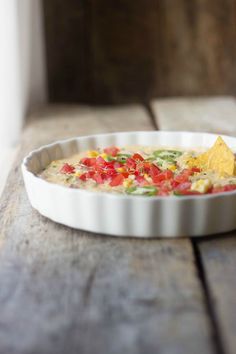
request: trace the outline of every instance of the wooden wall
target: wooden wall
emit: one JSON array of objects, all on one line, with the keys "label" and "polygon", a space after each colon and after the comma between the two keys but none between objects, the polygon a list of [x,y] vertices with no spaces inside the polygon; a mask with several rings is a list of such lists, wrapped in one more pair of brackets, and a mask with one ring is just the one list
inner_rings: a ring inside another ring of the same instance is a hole
[{"label": "wooden wall", "polygon": [[152,97],[184,95],[236,94],[236,0],[70,0],[44,0],[45,26],[50,100],[55,101],[102,103],[117,103],[135,101],[145,101]]}]

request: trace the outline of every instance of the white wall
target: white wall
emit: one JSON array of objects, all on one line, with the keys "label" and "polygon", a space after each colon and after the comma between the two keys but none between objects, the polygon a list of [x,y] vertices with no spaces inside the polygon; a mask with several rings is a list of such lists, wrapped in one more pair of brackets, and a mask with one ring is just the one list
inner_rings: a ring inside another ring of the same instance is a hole
[{"label": "white wall", "polygon": [[37,105],[45,103],[47,97],[46,88],[46,76],[44,52],[43,27],[41,0],[0,0],[0,152],[0,196],[2,191],[9,171],[17,150],[17,145],[26,114]]},{"label": "white wall", "polygon": [[5,147],[14,145],[18,141],[25,116],[29,110],[36,105],[43,104],[46,100],[46,77],[43,32],[42,9],[41,0],[0,0],[0,147]]}]

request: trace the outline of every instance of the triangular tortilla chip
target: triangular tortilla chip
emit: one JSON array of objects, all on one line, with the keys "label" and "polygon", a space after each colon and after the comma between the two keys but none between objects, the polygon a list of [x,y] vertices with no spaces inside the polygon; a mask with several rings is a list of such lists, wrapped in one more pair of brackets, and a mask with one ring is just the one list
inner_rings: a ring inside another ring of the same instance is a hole
[{"label": "triangular tortilla chip", "polygon": [[235,158],[234,154],[221,137],[219,136],[216,141],[214,145],[206,152],[194,158],[189,162],[191,166],[196,166],[204,170],[211,170],[217,172],[222,176],[233,176],[235,173]]}]

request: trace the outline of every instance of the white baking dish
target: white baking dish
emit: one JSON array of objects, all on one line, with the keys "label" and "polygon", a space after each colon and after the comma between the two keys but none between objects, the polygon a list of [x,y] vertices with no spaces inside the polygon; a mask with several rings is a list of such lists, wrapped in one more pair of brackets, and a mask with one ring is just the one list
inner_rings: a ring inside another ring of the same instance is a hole
[{"label": "white baking dish", "polygon": [[[186,148],[209,148],[215,141],[218,135],[202,133],[180,132],[167,132],[132,132],[85,136],[57,142],[43,147],[30,153],[24,160],[22,164],[22,170],[25,184],[29,199],[33,207],[43,215],[56,222],[72,227],[98,233],[120,236],[149,237],[167,237],[200,236],[229,231],[236,228],[236,191],[211,195],[178,197],[174,196],[166,197],[152,197],[111,194],[102,192],[94,192],[78,189],[74,189],[50,183],[35,176],[53,160],[67,157],[80,151],[113,145],[122,146],[129,144],[150,145]],[[236,137],[222,136],[227,144],[236,152]]]}]

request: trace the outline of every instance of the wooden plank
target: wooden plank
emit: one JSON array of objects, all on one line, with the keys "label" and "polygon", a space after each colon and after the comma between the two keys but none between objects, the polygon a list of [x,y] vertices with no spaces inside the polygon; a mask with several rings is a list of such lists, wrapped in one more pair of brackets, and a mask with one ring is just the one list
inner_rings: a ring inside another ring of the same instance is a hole
[{"label": "wooden plank", "polygon": [[211,300],[216,310],[216,314],[225,348],[225,354],[236,354],[236,340],[235,336],[236,330],[236,275],[235,277],[236,269],[236,233],[234,232],[226,235],[222,238],[218,236],[208,241],[200,241],[198,245],[201,255],[203,264],[206,274],[207,281],[210,287],[211,295]]},{"label": "wooden plank", "polygon": [[51,99],[59,101],[80,101],[104,103],[113,102],[142,101],[147,98],[183,95],[235,94],[236,78],[235,66],[236,52],[235,38],[236,34],[236,21],[235,0],[196,0],[192,1],[186,0],[167,1],[139,0],[133,1],[121,0],[117,1],[103,0],[72,0],[68,1],[60,0],[44,0],[45,12],[47,53],[49,80],[49,90]]},{"label": "wooden plank", "polygon": [[0,165],[0,172],[1,170],[0,177],[0,198],[4,188],[7,178],[9,172],[12,166],[12,164],[16,156],[17,150],[18,150],[17,147],[12,147],[14,148],[1,148]]},{"label": "wooden plank", "polygon": [[235,123],[236,111],[236,100],[232,97],[213,97],[211,98],[182,98],[166,99],[154,100],[152,103],[152,108],[154,112],[156,121],[161,130],[181,130],[200,131],[236,135],[236,127]]},{"label": "wooden plank", "polygon": [[50,0],[52,1],[43,0],[45,30],[47,69],[48,75],[49,97],[51,101],[67,102],[76,101],[86,101],[91,95],[91,81],[90,68],[88,54],[88,37],[89,25],[86,13],[85,2],[81,0],[72,0],[68,1],[60,0]]},{"label": "wooden plank", "polygon": [[35,352],[42,354],[79,353],[138,353],[182,354],[197,353],[209,354],[214,353],[213,334],[204,303],[204,297],[198,277],[191,244],[187,239],[171,240],[142,240],[105,237],[74,230],[54,223],[41,216],[29,206],[19,169],[19,159],[32,148],[58,138],[104,131],[129,130],[152,130],[152,124],[142,108],[136,107],[115,111],[114,115],[110,109],[71,108],[53,107],[35,115],[25,130],[19,157],[11,174],[0,205],[0,305],[1,309],[0,324],[0,352],[22,354]]},{"label": "wooden plank", "polygon": [[[235,275],[236,269],[236,247],[235,232],[224,235],[217,235],[213,237],[196,241],[196,246],[199,252],[199,262],[202,264],[209,291],[209,300],[215,315],[225,350],[225,354],[236,354],[236,340],[235,336],[236,328],[236,279]],[[190,130],[211,131],[217,133],[236,134],[235,122],[236,112],[236,101],[232,98],[213,99],[197,99],[193,100],[181,99],[155,101],[152,106],[158,118],[159,128],[167,130]]]}]

